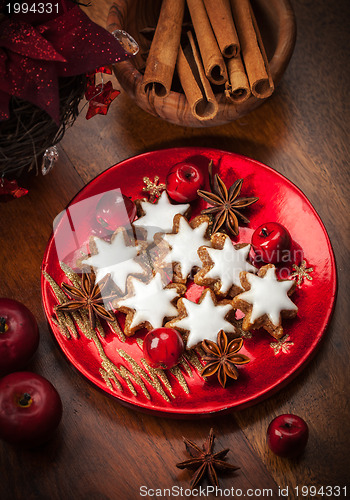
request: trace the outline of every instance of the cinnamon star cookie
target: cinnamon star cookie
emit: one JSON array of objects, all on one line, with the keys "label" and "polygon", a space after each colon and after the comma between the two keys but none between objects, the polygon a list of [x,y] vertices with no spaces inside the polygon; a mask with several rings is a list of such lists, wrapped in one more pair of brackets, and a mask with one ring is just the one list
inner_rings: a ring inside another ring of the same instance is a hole
[{"label": "cinnamon star cookie", "polygon": [[204,247],[199,248],[198,254],[203,264],[203,268],[195,275],[194,279],[195,283],[204,286],[209,286],[218,296],[223,297],[227,296],[228,294],[232,297],[236,295],[242,291],[241,283],[239,276],[241,271],[255,272],[256,268],[247,261],[250,249],[250,245],[245,243],[234,245],[229,237],[222,233],[216,233],[211,237],[212,248]]},{"label": "cinnamon star cookie", "polygon": [[175,328],[187,334],[187,349],[191,348],[206,339],[215,342],[217,341],[217,336],[220,330],[230,333],[235,333],[235,328],[227,319],[229,315],[233,311],[230,301],[217,302],[215,295],[211,289],[205,289],[202,294],[197,304],[185,298],[180,298],[177,304],[179,312],[179,316],[166,323],[165,327]]},{"label": "cinnamon star cookie", "polygon": [[251,274],[244,271],[240,274],[241,287],[246,291],[233,298],[232,302],[233,307],[241,310],[245,315],[242,325],[243,330],[257,329],[261,327],[268,331],[274,338],[279,339],[283,336],[282,318],[294,318],[297,314],[298,308],[289,297],[294,292],[296,285],[295,280],[278,280],[276,274],[276,269],[274,265],[269,264],[260,268],[258,275]]},{"label": "cinnamon star cookie", "polygon": [[125,335],[130,336],[134,334],[138,330],[145,327],[149,330],[162,327],[165,320],[177,315],[177,310],[174,304],[179,295],[185,293],[186,289],[184,285],[172,283],[164,287],[161,276],[158,272],[150,281],[143,281],[133,277],[129,277],[127,284],[128,293],[126,297],[114,300],[113,305],[117,310],[127,314],[126,318],[124,331]]}]

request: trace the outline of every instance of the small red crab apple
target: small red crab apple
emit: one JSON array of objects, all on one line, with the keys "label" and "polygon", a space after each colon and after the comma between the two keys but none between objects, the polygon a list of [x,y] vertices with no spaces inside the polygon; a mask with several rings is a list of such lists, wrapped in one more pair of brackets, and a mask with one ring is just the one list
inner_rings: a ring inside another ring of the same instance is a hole
[{"label": "small red crab apple", "polygon": [[270,449],[277,455],[281,457],[286,457],[290,458],[295,457],[301,454],[305,448],[308,440],[309,431],[306,422],[300,417],[293,414],[282,414],[284,415],[277,416],[270,424],[267,431],[267,442]]},{"label": "small red crab apple", "polygon": [[192,201],[197,198],[197,190],[202,188],[204,181],[204,177],[201,169],[194,164],[185,161],[175,164],[169,171],[166,180],[166,190],[170,198],[177,202],[183,203]]},{"label": "small red crab apple", "polygon": [[38,348],[39,340],[39,334],[37,322],[33,315],[25,305],[13,299],[5,298],[0,298],[0,377],[23,368],[28,362]]},{"label": "small red crab apple", "polygon": [[164,328],[157,328],[150,331],[146,334],[143,345],[143,351],[145,358],[150,365],[154,368],[169,369],[178,364],[182,357],[184,350],[184,343],[181,334],[175,329],[162,327]]},{"label": "small red crab apple", "polygon": [[41,445],[51,438],[60,422],[62,415],[62,404],[61,399],[57,391],[51,383],[43,377],[34,373],[28,372],[14,372],[0,379],[0,438],[10,443],[32,448]]},{"label": "small red crab apple", "polygon": [[113,190],[105,193],[101,198],[96,207],[96,218],[98,223],[104,228],[110,231],[114,231],[119,227],[129,225],[134,219],[136,215],[136,206],[131,199],[124,195],[118,190]]},{"label": "small red crab apple", "polygon": [[290,233],[288,231],[282,224],[275,222],[268,222],[258,227],[253,233],[251,243],[257,258],[266,263],[273,263],[286,262],[290,259],[291,239]]}]

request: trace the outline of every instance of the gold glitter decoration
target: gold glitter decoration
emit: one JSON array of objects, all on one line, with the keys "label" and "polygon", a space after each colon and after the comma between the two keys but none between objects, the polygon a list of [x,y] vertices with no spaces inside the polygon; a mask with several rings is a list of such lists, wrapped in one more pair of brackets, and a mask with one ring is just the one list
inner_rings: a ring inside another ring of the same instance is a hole
[{"label": "gold glitter decoration", "polygon": [[175,395],[173,394],[171,385],[168,378],[165,373],[164,370],[151,367],[144,358],[141,358],[141,361],[145,368],[147,369],[155,383],[157,383],[157,377],[162,381],[164,385],[168,390],[172,398],[175,398]]},{"label": "gold glitter decoration", "polygon": [[[69,314],[61,313],[57,316],[57,311],[56,314],[60,326],[60,330],[62,334],[68,338],[66,334],[62,331],[62,325],[65,325],[71,333],[74,338],[78,338],[79,336],[72,319]],[[53,278],[45,271],[42,273],[49,283],[59,303],[61,304],[66,301],[67,297],[59,286]]]},{"label": "gold glitter decoration", "polygon": [[297,278],[296,282],[299,287],[302,284],[304,279],[310,280],[311,282],[313,278],[311,277],[309,273],[313,272],[315,270],[311,267],[306,269],[306,262],[304,259],[299,267],[295,264],[292,265],[294,272],[289,276],[292,278]]},{"label": "gold glitter decoration", "polygon": [[76,288],[81,289],[81,280],[78,275],[78,274],[73,271],[70,267],[63,262],[60,262],[60,266],[62,270],[66,276]]},{"label": "gold glitter decoration", "polygon": [[115,364],[110,361],[105,352],[102,345],[95,332],[93,332],[92,340],[93,340],[95,344],[100,356],[102,360],[101,365],[105,372],[106,373],[100,372],[102,377],[106,382],[106,377],[114,382],[119,390],[123,391],[123,389],[115,375],[116,374],[123,379],[134,396],[137,396],[137,392],[132,383],[132,380],[139,385],[143,391],[148,400],[150,396],[143,382],[138,375],[133,374],[122,365],[118,368]]},{"label": "gold glitter decoration", "polygon": [[111,328],[114,333],[116,334],[121,342],[125,342],[125,336],[119,325],[117,318],[116,318],[114,322],[109,322],[108,324]]},{"label": "gold glitter decoration", "polygon": [[200,373],[203,367],[202,366],[197,356],[193,350],[189,350],[191,351],[185,351],[184,355],[183,356],[186,361],[187,362],[191,365],[196,368],[200,375]]},{"label": "gold glitter decoration", "polygon": [[114,390],[114,388],[111,382],[112,379],[114,383],[121,392],[123,391],[122,387],[118,380],[112,371],[107,371],[102,368],[100,368],[99,371],[107,386],[110,390]]},{"label": "gold glitter decoration", "polygon": [[[56,312],[57,320],[53,317],[52,320],[66,338],[79,338],[78,328],[88,340],[93,341],[101,359],[101,365],[99,373],[109,389],[115,391],[115,387],[122,392],[123,388],[119,379],[124,381],[132,394],[136,397],[138,393],[134,385],[139,386],[147,399],[151,398],[144,381],[152,387],[166,402],[170,402],[169,397],[175,398],[171,383],[165,371],[151,367],[144,358],[141,358],[142,367],[127,353],[121,349],[117,350],[118,354],[132,366],[134,374],[123,365],[117,366],[107,357],[98,334],[104,339],[105,333],[100,322],[97,322],[96,331],[91,328],[88,315],[85,310],[68,312]],[[200,373],[202,366],[197,355],[202,356],[201,349],[186,351],[179,365],[169,370],[177,380],[180,386],[187,395],[190,391],[180,367],[184,369],[188,376],[193,377],[193,366]],[[59,303],[65,302],[67,298],[63,291],[53,278],[46,271],[42,272],[50,285]],[[62,270],[74,286],[80,286],[79,275],[64,263],[60,263]],[[114,322],[108,324],[121,341],[125,343],[125,337],[116,318]],[[142,349],[143,339],[136,339],[138,345]],[[164,389],[168,391],[168,395]]]},{"label": "gold glitter decoration", "polygon": [[160,197],[162,193],[165,189],[166,188],[165,184],[158,184],[159,180],[159,176],[155,176],[153,181],[151,181],[149,177],[144,177],[143,180],[144,184],[145,182],[145,187],[142,188],[142,191],[149,192],[149,202],[153,203],[156,199]]},{"label": "gold glitter decoration", "polygon": [[189,377],[193,378],[193,373],[190,365],[185,355],[185,353],[182,357],[181,361],[180,361],[179,365],[183,367]]},{"label": "gold glitter decoration", "polygon": [[164,391],[158,379],[156,377],[153,381],[150,377],[138,364],[133,358],[124,351],[122,350],[118,350],[119,355],[124,359],[130,363],[134,370],[136,372],[140,375],[144,377],[144,378],[150,386],[151,385],[168,403],[170,401],[168,396],[167,395]]},{"label": "gold glitter decoration", "polygon": [[[91,331],[92,331],[89,319],[88,313],[87,311],[83,309],[79,311],[81,315],[85,327],[88,328],[89,335],[91,335]],[[95,327],[97,331],[103,339],[105,336],[105,332],[98,318],[95,319],[96,322],[96,326]],[[79,314],[77,311],[75,314]]]},{"label": "gold glitter decoration", "polygon": [[60,318],[58,322],[56,319],[52,318],[53,323],[57,326],[63,336],[70,340],[71,336],[68,329],[65,324],[65,318],[63,317],[64,318]]},{"label": "gold glitter decoration", "polygon": [[43,269],[43,274],[46,279],[49,283],[59,303],[64,303],[67,299],[67,297],[59,286],[53,278],[44,270]]},{"label": "gold glitter decoration", "polygon": [[[120,372],[124,379],[128,385],[128,386],[135,396],[137,396],[137,392],[135,388],[133,386],[132,381],[139,385],[147,399],[151,400],[150,394],[149,394],[145,385],[141,378],[138,374],[132,374],[125,366],[121,365],[119,369]],[[133,388],[134,390],[131,389]]]},{"label": "gold glitter decoration", "polygon": [[193,350],[189,351],[187,355],[189,361],[198,371],[200,375],[203,366],[200,362],[199,358],[206,354],[204,352],[200,347],[198,347]]},{"label": "gold glitter decoration", "polygon": [[73,337],[73,338],[77,339],[79,338],[79,334],[77,330],[73,320],[69,314],[65,313],[63,313],[65,320],[65,324]]},{"label": "gold glitter decoration", "polygon": [[286,335],[276,342],[274,342],[270,343],[271,348],[273,348],[275,356],[281,352],[285,354],[289,354],[289,348],[294,345],[294,342],[288,341],[286,340],[290,337],[287,333]]},{"label": "gold glitter decoration", "polygon": [[[57,324],[62,334],[68,338],[70,327],[71,325],[73,331],[77,332],[74,325],[74,321],[86,338],[93,341],[97,349],[101,359],[101,367],[99,371],[108,388],[114,390],[111,381],[113,382],[120,391],[124,391],[116,376],[116,374],[123,379],[134,396],[137,396],[137,392],[133,386],[132,381],[140,386],[147,399],[150,399],[150,396],[143,381],[138,374],[133,374],[123,366],[118,367],[112,363],[106,354],[95,330],[92,329],[86,311],[74,311],[68,314],[65,314],[60,317],[62,323],[52,318],[53,322]],[[54,292],[59,303],[66,301],[66,296],[53,278],[46,272],[46,271],[42,271]],[[64,271],[73,284],[77,275],[66,266]],[[112,327],[116,330],[120,329],[119,325],[116,320]]]},{"label": "gold glitter decoration", "polygon": [[175,376],[179,383],[182,388],[186,394],[189,394],[189,389],[185,379],[179,367],[177,366],[176,366],[169,370]]}]

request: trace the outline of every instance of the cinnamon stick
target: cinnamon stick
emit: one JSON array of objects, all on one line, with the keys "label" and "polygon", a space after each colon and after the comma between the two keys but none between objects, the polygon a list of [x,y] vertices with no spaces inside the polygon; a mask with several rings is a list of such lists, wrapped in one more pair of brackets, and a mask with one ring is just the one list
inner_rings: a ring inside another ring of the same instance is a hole
[{"label": "cinnamon stick", "polygon": [[226,66],[211,26],[203,0],[187,0],[187,4],[189,9],[194,29],[198,43],[201,56],[203,61],[203,65],[207,78],[214,84],[220,85],[227,81],[227,73]]},{"label": "cinnamon stick", "polygon": [[271,95],[274,89],[274,85],[272,79],[266,55],[261,38],[249,0],[231,0],[232,13],[239,38],[241,49],[241,53],[248,78],[252,94],[258,98],[265,98]]},{"label": "cinnamon stick", "polygon": [[239,40],[233,19],[229,0],[204,0],[204,4],[213,30],[222,55],[227,58],[235,57],[239,54],[240,50]]},{"label": "cinnamon stick", "polygon": [[240,55],[237,56],[237,57],[229,59],[227,62],[228,76],[228,81],[225,85],[225,94],[226,98],[236,104],[241,103],[247,100],[251,94],[249,83]]},{"label": "cinnamon stick", "polygon": [[177,62],[177,70],[181,83],[192,113],[198,120],[203,121],[214,118],[218,110],[218,104],[204,71],[199,53],[193,37],[192,33],[188,31],[189,44],[183,48],[180,46]]},{"label": "cinnamon stick", "polygon": [[250,5],[250,11],[251,17],[253,24],[257,37],[258,42],[264,62],[269,82],[270,92],[270,96],[274,89],[274,84],[271,73],[267,56],[258,25],[251,4]]},{"label": "cinnamon stick", "polygon": [[158,97],[165,97],[169,94],[176,62],[180,41],[182,24],[184,9],[184,0],[163,0],[159,17],[152,43],[147,60],[141,88],[146,93],[150,91],[154,92]]}]

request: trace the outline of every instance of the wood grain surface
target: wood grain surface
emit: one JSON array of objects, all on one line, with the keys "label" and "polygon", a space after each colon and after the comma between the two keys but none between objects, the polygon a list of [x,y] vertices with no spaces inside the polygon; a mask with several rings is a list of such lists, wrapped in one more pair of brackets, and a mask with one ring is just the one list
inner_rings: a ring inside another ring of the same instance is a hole
[{"label": "wood grain surface", "polygon": [[[244,496],[249,488],[261,490],[252,494],[252,498],[279,498],[278,487],[289,488],[288,498],[313,498],[295,494],[295,487],[336,485],[349,487],[349,346],[349,143],[349,0],[293,0],[298,30],[295,52],[280,85],[272,97],[257,110],[233,123],[215,128],[201,129],[184,128],[167,123],[144,112],[123,92],[112,105],[107,116],[97,116],[87,122],[84,111],[60,143],[60,161],[48,176],[31,179],[29,194],[18,200],[0,204],[0,295],[22,300],[34,313],[39,323],[41,338],[39,349],[29,368],[52,381],[60,393],[64,404],[64,416],[56,436],[50,443],[35,451],[24,451],[0,442],[0,500],[66,499],[107,500],[132,500],[140,498],[140,487],[157,488],[188,487],[190,473],[176,469],[175,464],[186,459],[182,435],[202,444],[212,425],[217,435],[217,449],[230,447],[228,459],[240,468],[236,473],[219,477],[222,488],[240,488]],[[40,267],[46,243],[50,235],[53,219],[85,184],[108,167],[130,156],[160,148],[191,145],[210,146],[250,156],[276,169],[297,185],[309,199],[325,224],[335,252],[339,283],[335,312],[321,349],[305,370],[285,389],[261,404],[242,411],[199,421],[178,421],[146,415],[126,408],[93,387],[70,366],[51,335],[42,310],[40,288]],[[267,449],[265,438],[268,424],[277,414],[294,412],[306,420],[310,429],[309,443],[304,454],[296,460],[279,459]],[[86,10],[92,19],[104,26],[110,4],[109,0],[96,0]],[[173,498],[166,493],[157,498]]]}]

